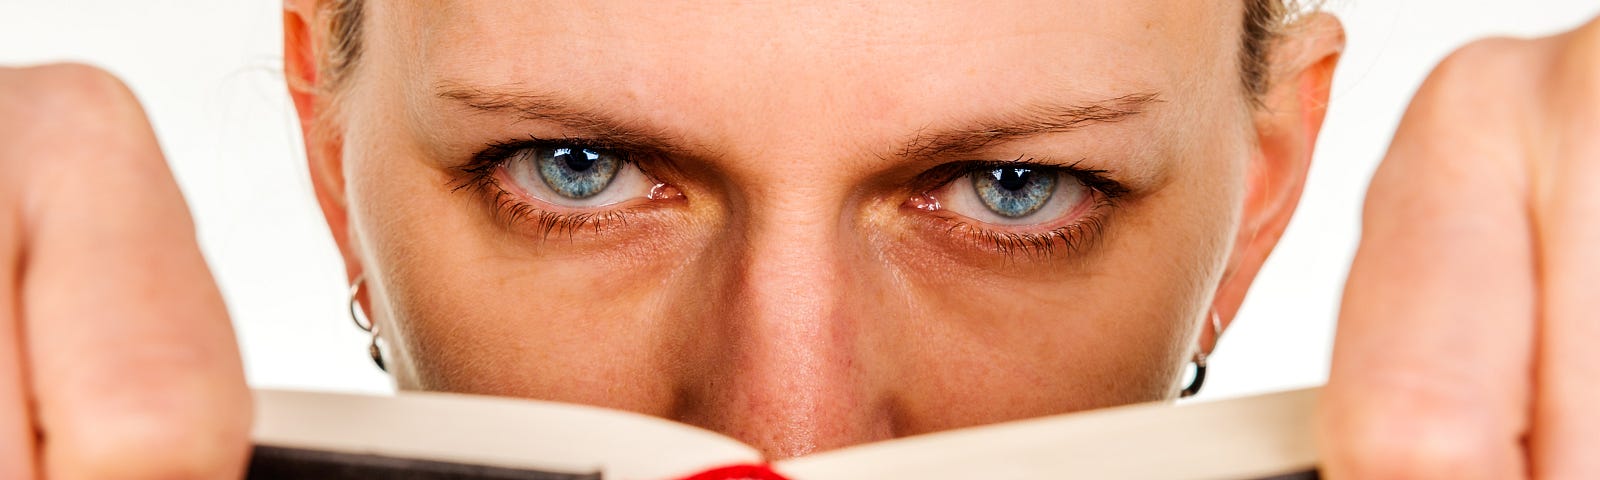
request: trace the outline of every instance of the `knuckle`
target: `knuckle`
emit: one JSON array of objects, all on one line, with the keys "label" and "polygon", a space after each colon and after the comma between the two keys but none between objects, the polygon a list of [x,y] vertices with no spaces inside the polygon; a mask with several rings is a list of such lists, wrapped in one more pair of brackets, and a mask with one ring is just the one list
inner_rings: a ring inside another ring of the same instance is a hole
[{"label": "knuckle", "polygon": [[43,420],[44,444],[50,478],[220,478],[238,475],[248,451],[251,408],[247,386],[222,386],[175,372],[153,375],[142,371],[121,382],[107,382],[105,387],[52,392],[59,401],[41,403]]},{"label": "knuckle", "polygon": [[[1600,16],[1595,21],[1567,34],[1562,35],[1555,40],[1560,46],[1556,58],[1557,66],[1554,70],[1559,77],[1557,81],[1566,86],[1573,86],[1589,95],[1586,100],[1595,100],[1600,94],[1595,93],[1600,90]],[[1576,95],[1581,92],[1569,92]]]},{"label": "knuckle", "polygon": [[1592,48],[1600,48],[1600,15],[1585,24],[1577,28],[1571,32],[1573,42],[1577,44]]},{"label": "knuckle", "polygon": [[1518,188],[1526,172],[1521,135],[1536,110],[1530,107],[1533,77],[1539,58],[1531,54],[1528,39],[1490,38],[1472,42],[1451,53],[1434,68],[1415,95],[1390,146],[1389,153],[1374,179],[1374,191],[1389,192],[1405,197],[1419,182],[1437,191],[1454,192],[1465,191],[1463,185],[1478,183],[1495,188]]},{"label": "knuckle", "polygon": [[82,64],[53,64],[0,72],[0,135],[6,140],[0,147],[0,166],[17,178],[28,178],[32,185],[23,188],[29,191],[48,191],[52,188],[63,189],[86,167],[111,167],[107,170],[91,170],[96,178],[121,173],[150,175],[165,171],[167,167],[144,111],[132,91],[116,76],[100,68]]},{"label": "knuckle", "polygon": [[66,160],[99,158],[98,152],[145,148],[151,134],[144,113],[132,91],[119,78],[104,70],[90,65],[65,63],[11,70],[0,74],[0,127],[4,127],[10,154],[0,157],[23,158],[38,157],[41,152],[49,152],[48,158]]},{"label": "knuckle", "polygon": [[134,101],[133,94],[123,82],[111,73],[97,67],[83,64],[64,63],[25,68],[11,72],[8,88],[11,107],[29,115],[33,119],[43,119],[46,114],[56,116],[69,115],[81,120],[85,115],[100,114],[117,109],[125,109],[126,105]]},{"label": "knuckle", "polygon": [[21,71],[38,79],[95,90],[120,86],[120,81],[108,71],[92,65],[80,63],[55,63],[26,68]]},{"label": "knuckle", "polygon": [[224,478],[239,475],[248,451],[248,427],[237,422],[218,420],[177,406],[162,408],[146,408],[141,412],[126,412],[111,418],[103,418],[76,431],[46,433],[45,443],[49,478],[78,478],[177,479]]},{"label": "knuckle", "polygon": [[1488,90],[1503,90],[1515,87],[1528,70],[1524,64],[1532,58],[1526,55],[1528,40],[1495,37],[1476,40],[1461,47],[1446,56],[1432,71],[1417,94],[1419,98],[1445,97],[1452,100],[1441,105],[1477,109],[1483,107],[1484,101],[1495,97],[1485,95]]},{"label": "knuckle", "polygon": [[1505,37],[1491,37],[1474,40],[1458,48],[1448,55],[1436,68],[1436,72],[1451,75],[1451,78],[1460,77],[1472,78],[1483,73],[1483,68],[1498,66],[1515,59],[1529,44],[1528,40]]},{"label": "knuckle", "polygon": [[1363,409],[1360,413],[1341,415],[1329,429],[1332,433],[1328,457],[1344,478],[1419,478],[1475,478],[1509,446],[1509,440],[1503,443],[1493,423],[1484,421],[1483,415],[1475,409],[1461,407],[1459,402],[1438,399],[1427,393],[1407,392],[1387,395],[1388,400],[1378,408]]}]

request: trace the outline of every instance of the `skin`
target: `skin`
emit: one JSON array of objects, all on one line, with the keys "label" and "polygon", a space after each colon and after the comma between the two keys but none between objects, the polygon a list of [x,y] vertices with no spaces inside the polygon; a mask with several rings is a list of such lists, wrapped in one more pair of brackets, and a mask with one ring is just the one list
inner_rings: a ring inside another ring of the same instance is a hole
[{"label": "skin", "polygon": [[[1593,478],[1600,475],[1590,449],[1600,438],[1600,416],[1592,408],[1600,357],[1582,346],[1598,335],[1591,288],[1600,273],[1594,218],[1597,140],[1590,134],[1600,113],[1600,28],[1592,24],[1576,32],[1534,41],[1476,43],[1448,61],[1420,91],[1371,189],[1362,246],[1347,289],[1332,373],[1319,414],[1326,470],[1332,478]],[[247,450],[248,398],[224,308],[193,240],[192,225],[136,101],[113,77],[85,66],[0,70],[0,220],[16,227],[0,230],[0,264],[18,274],[0,280],[0,478],[213,478],[237,475]],[[683,190],[689,205],[710,204],[711,226],[687,227],[692,234],[746,228],[724,248],[740,259],[718,275],[747,275],[743,293],[722,298],[746,318],[771,322],[757,307],[789,296],[834,298],[871,277],[804,277],[860,282],[767,293],[767,284],[813,273],[816,264],[904,268],[891,254],[845,265],[843,253],[875,239],[823,237],[756,214],[763,201],[777,202],[796,187],[766,189],[767,197],[736,196],[710,187],[759,186],[763,172],[744,172],[742,177]],[[286,11],[287,69],[308,134],[319,193],[349,184],[347,196],[323,194],[331,219],[353,265],[374,276],[383,272],[378,241],[367,247],[362,193],[382,190],[350,176],[367,150],[354,148],[354,108],[338,123],[318,120],[326,107],[314,93],[318,21],[309,4],[290,3]],[[1323,104],[1336,34],[1292,35],[1275,60],[1280,77],[1263,108],[1245,114],[1258,142],[1237,173],[1272,172],[1272,165],[1304,165],[1318,117],[1302,106]],[[1228,317],[1236,305],[1265,249],[1247,249],[1282,228],[1276,219],[1249,236],[1236,234],[1216,281],[1212,305]],[[739,344],[739,363],[696,363],[699,371],[752,399],[775,373],[715,370],[757,364],[777,349]],[[834,216],[893,232],[899,210],[866,216],[872,187],[848,196],[813,187],[795,209],[831,199]],[[730,137],[745,141],[776,136],[805,149],[807,135],[893,136],[893,118],[832,132],[807,130],[786,111],[760,120],[793,126]],[[386,273],[365,304],[392,333],[423,332],[422,320],[398,316],[402,273]],[[1245,181],[1229,226],[1240,230],[1261,212],[1293,207]],[[1129,223],[1131,205],[1096,251],[1073,268],[1111,260],[1121,243],[1156,226]],[[782,337],[800,365],[827,365],[827,342]],[[408,342],[391,338],[391,353],[407,382],[424,382],[424,359],[399,356]],[[1220,93],[1194,88],[1165,97],[1164,109],[1188,108],[1205,98],[1225,105]],[[840,182],[880,164],[858,152],[825,173]],[[531,242],[524,248],[550,255],[583,246],[576,236],[569,243]],[[801,382],[820,382],[836,371],[818,368],[778,372]],[[786,269],[769,267],[738,274],[787,253],[784,248],[811,249],[809,258],[788,253]],[[1058,141],[1067,146],[1116,141],[1119,133],[1097,127],[1090,139]],[[1175,337],[1195,334],[1196,316],[1164,327]],[[698,170],[707,178],[739,175],[738,164]],[[813,237],[774,246],[774,230]],[[750,405],[780,414],[803,401]],[[857,311],[835,306],[824,319],[835,322]],[[467,216],[468,194],[447,197]],[[1180,114],[1169,110],[1140,118],[1149,123]],[[660,235],[662,248],[694,242]],[[1204,49],[1204,43],[1151,43]],[[1139,205],[1159,203],[1160,194],[1140,198]],[[1162,360],[1177,365],[1184,355],[1174,352]],[[724,336],[749,333],[700,327]],[[787,150],[770,147],[759,153],[782,156]],[[865,323],[847,333],[864,339]],[[1209,156],[1184,161],[1227,163]],[[841,110],[831,121],[855,118]],[[1207,122],[1237,121],[1221,114]]]},{"label": "skin", "polygon": [[0,279],[0,478],[209,478],[243,468],[250,415],[250,398],[225,306],[196,244],[192,220],[135,97],[112,75],[85,66],[57,65],[23,69],[0,69],[0,171],[0,224],[0,268],[12,273]]},{"label": "skin", "polygon": [[[917,433],[1173,397],[1213,309],[1228,318],[1284,226],[1303,182],[1340,38],[1330,16],[1304,46],[1289,51],[1297,75],[1263,98],[1272,113],[1257,110],[1238,77],[1242,8],[1230,3],[1084,1],[924,8],[902,5],[730,5],[469,3],[372,3],[365,14],[362,57],[342,90],[295,89],[317,192],[352,277],[364,275],[364,302],[388,344],[386,361],[401,388],[493,394],[591,404],[658,415],[727,433],[777,458]],[[662,153],[635,152],[642,169],[676,193],[664,199],[635,198],[606,208],[570,209],[516,181],[501,198],[461,188],[459,167],[487,144],[527,138],[613,139],[621,129],[648,136]],[[1098,170],[1130,191],[1105,206],[1091,193],[1059,214],[1018,226],[985,225],[960,207],[960,193],[917,184],[916,177],[942,163],[1019,158],[1061,162]],[[1025,112],[1050,111],[1051,122],[1071,122],[1070,111],[1095,106],[1133,112],[1119,119],[982,142],[961,132],[1011,128]],[[625,220],[548,229],[496,213],[495,197],[554,212],[625,211]],[[1000,252],[972,231],[1037,232],[1089,222],[1101,224],[1052,249]],[[287,37],[294,85],[316,86],[319,28]],[[931,211],[906,206],[929,189],[946,209]],[[290,18],[291,29],[316,24]]]},{"label": "skin", "polygon": [[1600,298],[1593,293],[1600,280],[1600,191],[1600,140],[1593,134],[1600,125],[1600,19],[1569,33],[1534,40],[1488,39],[1462,48],[1438,67],[1417,94],[1369,190],[1362,241],[1345,293],[1330,377],[1320,417],[1323,447],[1338,478],[1600,478],[1600,460],[1592,448],[1600,438],[1600,413],[1593,409],[1600,396],[1600,356],[1591,344],[1600,336]]}]

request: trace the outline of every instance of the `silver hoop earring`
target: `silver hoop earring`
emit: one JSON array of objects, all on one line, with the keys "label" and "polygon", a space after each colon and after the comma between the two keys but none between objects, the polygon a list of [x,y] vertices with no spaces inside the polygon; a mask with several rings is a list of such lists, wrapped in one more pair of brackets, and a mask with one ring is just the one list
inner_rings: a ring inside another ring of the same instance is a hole
[{"label": "silver hoop earring", "polygon": [[1204,383],[1207,369],[1207,354],[1204,352],[1197,352],[1192,362],[1195,366],[1195,373],[1193,378],[1187,386],[1181,392],[1180,397],[1185,398],[1193,396],[1199,392]]},{"label": "silver hoop earring", "polygon": [[364,273],[358,275],[350,287],[348,305],[351,318],[354,324],[363,331],[370,333],[371,338],[368,350],[373,361],[380,370],[387,371],[381,350],[378,344],[379,334],[378,326],[362,312],[357,299],[365,280]]},{"label": "silver hoop earring", "polygon": [[[1195,355],[1192,362],[1195,366],[1195,373],[1193,378],[1190,382],[1181,392],[1180,397],[1185,398],[1193,396],[1199,392],[1205,381],[1207,370],[1207,360],[1209,353],[1203,346]],[[1213,337],[1212,348],[1214,349],[1216,341],[1220,336],[1220,315],[1214,310],[1211,311],[1210,323],[1213,333]]]}]

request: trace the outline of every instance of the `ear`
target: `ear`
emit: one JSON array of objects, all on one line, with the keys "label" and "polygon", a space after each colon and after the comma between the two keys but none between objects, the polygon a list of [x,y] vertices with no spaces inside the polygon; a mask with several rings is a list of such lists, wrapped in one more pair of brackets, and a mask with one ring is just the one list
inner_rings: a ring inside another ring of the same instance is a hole
[{"label": "ear", "polygon": [[344,176],[342,168],[343,130],[337,115],[332,110],[334,100],[321,82],[321,68],[327,40],[318,0],[286,0],[284,4],[284,69],[290,94],[297,112],[314,192],[335,241],[345,261],[348,283],[361,273],[362,269],[349,235]]},{"label": "ear", "polygon": [[[1271,57],[1272,83],[1262,100],[1254,119],[1257,145],[1246,171],[1246,191],[1241,219],[1230,260],[1211,306],[1221,320],[1220,329],[1225,330],[1234,317],[1258,271],[1280,238],[1300,198],[1312,157],[1314,147],[1325,116],[1334,71],[1344,47],[1344,30],[1337,18],[1326,13],[1313,13],[1299,20],[1273,46]],[[1208,324],[1201,328],[1200,348],[1209,353],[1218,338]]]}]

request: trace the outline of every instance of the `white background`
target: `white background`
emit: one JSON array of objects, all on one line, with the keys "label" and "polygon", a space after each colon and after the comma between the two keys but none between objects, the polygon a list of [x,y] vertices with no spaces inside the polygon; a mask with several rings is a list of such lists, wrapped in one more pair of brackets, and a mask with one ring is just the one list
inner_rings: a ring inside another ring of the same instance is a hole
[{"label": "white background", "polygon": [[[22,64],[64,59],[94,63],[121,75],[143,100],[198,221],[201,243],[229,304],[241,342],[249,380],[256,386],[382,392],[392,388],[365,356],[365,337],[347,319],[341,262],[313,200],[291,108],[281,76],[280,3],[269,0],[98,0],[48,1],[0,0],[0,64]],[[1325,378],[1341,284],[1357,241],[1362,193],[1410,96],[1432,66],[1457,45],[1484,35],[1534,35],[1572,27],[1600,12],[1596,0],[1335,0],[1327,7],[1345,19],[1350,44],[1337,77],[1332,105],[1300,209],[1279,247],[1262,272],[1242,312],[1213,357],[1212,375],[1201,398],[1216,398],[1320,383]]]}]

